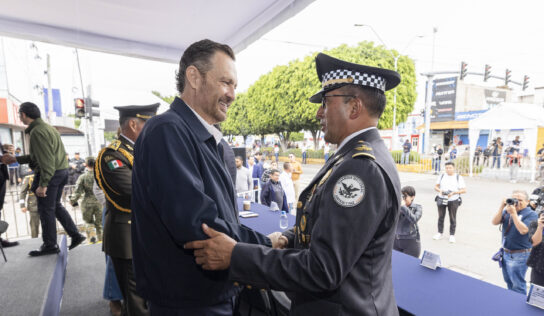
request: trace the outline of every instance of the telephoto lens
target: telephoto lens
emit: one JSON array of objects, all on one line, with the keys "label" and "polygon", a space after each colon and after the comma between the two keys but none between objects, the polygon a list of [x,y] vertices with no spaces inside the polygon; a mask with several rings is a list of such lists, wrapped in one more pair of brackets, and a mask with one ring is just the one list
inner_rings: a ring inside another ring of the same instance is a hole
[{"label": "telephoto lens", "polygon": [[511,205],[517,205],[518,201],[516,198],[509,198],[507,199],[506,200],[506,204]]}]

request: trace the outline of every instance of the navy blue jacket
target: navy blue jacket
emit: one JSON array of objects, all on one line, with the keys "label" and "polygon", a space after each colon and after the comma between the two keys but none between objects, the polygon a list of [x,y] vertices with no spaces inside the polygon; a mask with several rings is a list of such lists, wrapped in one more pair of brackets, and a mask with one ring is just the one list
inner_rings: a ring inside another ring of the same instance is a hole
[{"label": "navy blue jacket", "polygon": [[233,185],[215,140],[185,103],[177,97],[168,111],[147,121],[135,145],[132,185],[132,227],[133,261],[138,292],[146,299],[155,304],[167,307],[184,307],[213,305],[239,293],[239,288],[227,279],[228,271],[211,272],[202,270],[195,262],[193,252],[183,249],[184,243],[194,240],[208,239],[200,227],[203,222],[239,241],[269,245],[271,240],[239,223],[235,193]]},{"label": "navy blue jacket", "polygon": [[273,185],[275,184],[270,180],[264,184],[262,188],[261,195],[261,203],[265,205],[270,206],[272,201],[275,201],[278,205],[279,209],[284,211],[289,212],[289,210],[287,202],[287,198],[285,192],[281,186],[281,184],[277,183],[277,184],[282,191],[283,195],[283,201],[281,204],[276,200]]}]

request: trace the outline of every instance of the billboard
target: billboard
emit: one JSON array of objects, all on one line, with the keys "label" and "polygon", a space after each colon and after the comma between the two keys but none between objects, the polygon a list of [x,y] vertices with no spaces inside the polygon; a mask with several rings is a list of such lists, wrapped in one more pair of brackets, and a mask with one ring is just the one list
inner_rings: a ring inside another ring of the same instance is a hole
[{"label": "billboard", "polygon": [[453,121],[455,118],[456,94],[457,86],[457,77],[453,77],[451,78],[433,79],[432,87],[431,118],[431,122],[436,122]]}]

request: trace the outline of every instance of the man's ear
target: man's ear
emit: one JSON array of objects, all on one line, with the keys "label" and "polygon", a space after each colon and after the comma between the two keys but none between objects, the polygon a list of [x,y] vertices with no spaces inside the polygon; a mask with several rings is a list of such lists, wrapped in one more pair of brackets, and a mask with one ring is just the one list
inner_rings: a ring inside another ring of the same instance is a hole
[{"label": "man's ear", "polygon": [[186,78],[186,83],[193,89],[198,89],[200,86],[202,82],[202,76],[199,70],[193,65],[187,67],[185,74]]},{"label": "man's ear", "polygon": [[356,119],[363,115],[366,110],[363,103],[361,99],[355,97],[350,99],[350,109],[349,118],[352,119]]}]

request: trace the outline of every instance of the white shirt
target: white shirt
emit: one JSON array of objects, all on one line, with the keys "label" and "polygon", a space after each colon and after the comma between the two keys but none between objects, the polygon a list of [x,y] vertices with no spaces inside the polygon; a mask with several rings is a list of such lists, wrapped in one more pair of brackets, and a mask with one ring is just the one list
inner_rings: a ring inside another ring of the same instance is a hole
[{"label": "white shirt", "polygon": [[295,201],[295,195],[294,186],[293,182],[291,178],[291,174],[284,171],[280,175],[279,181],[286,195],[287,201],[287,203],[294,203]]},{"label": "white shirt", "polygon": [[355,137],[360,134],[372,129],[376,129],[376,127],[368,127],[370,128],[363,129],[355,132],[349,135],[341,142],[336,151],[337,152],[339,152],[342,146],[346,144],[347,142]]},{"label": "white shirt", "polygon": [[236,191],[237,193],[246,192],[252,190],[252,177],[250,173],[249,172],[248,168],[247,168],[243,166],[239,168],[237,168],[236,181]]},{"label": "white shirt", "polygon": [[275,153],[279,153],[279,147],[275,147],[274,150]]},{"label": "white shirt", "polygon": [[[440,191],[450,191],[455,192],[460,191],[460,189],[466,188],[466,186],[463,177],[459,175],[459,176],[455,173],[450,176],[446,173],[442,174],[444,175],[439,176],[436,183],[440,185]],[[447,200],[452,201],[459,199],[459,194],[454,194]],[[459,181],[457,181],[457,176],[459,177]],[[447,196],[440,196],[444,198]]]},{"label": "white shirt", "polygon": [[192,107],[188,105],[188,107],[195,115],[206,129],[214,138],[218,146],[219,142],[220,143],[223,136],[222,132],[220,131],[214,126],[205,121]]}]

